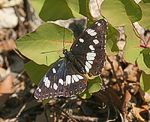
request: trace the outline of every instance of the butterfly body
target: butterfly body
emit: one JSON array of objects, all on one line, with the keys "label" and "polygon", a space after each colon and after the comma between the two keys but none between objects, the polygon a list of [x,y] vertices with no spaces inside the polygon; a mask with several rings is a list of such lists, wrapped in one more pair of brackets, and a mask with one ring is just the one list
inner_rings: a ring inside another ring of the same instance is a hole
[{"label": "butterfly body", "polygon": [[104,64],[105,58],[105,42],[106,36],[105,38],[107,27],[107,22],[103,19],[99,19],[101,20],[96,21],[92,26],[86,29],[85,30],[78,38],[73,44],[70,49],[70,52],[65,49],[63,50],[64,58],[59,59],[57,62],[55,62],[46,74],[42,79],[39,85],[34,94],[35,98],[42,100],[44,99],[58,97],[62,96],[67,97],[83,92],[86,89],[87,85],[87,79],[85,75],[86,73],[90,76],[94,76],[99,75]]},{"label": "butterfly body", "polygon": [[65,49],[64,48],[63,53],[66,59],[68,59],[76,68],[80,73],[85,74],[86,74],[86,71],[83,66],[75,57],[72,53],[72,52],[66,50],[68,49]]}]

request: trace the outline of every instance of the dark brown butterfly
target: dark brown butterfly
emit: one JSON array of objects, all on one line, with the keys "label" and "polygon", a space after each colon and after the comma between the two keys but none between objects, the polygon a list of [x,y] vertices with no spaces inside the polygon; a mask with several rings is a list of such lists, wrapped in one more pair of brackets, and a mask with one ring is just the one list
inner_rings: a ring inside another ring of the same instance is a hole
[{"label": "dark brown butterfly", "polygon": [[59,59],[57,62],[56,61],[43,78],[40,83],[34,94],[35,98],[42,100],[44,99],[58,97],[60,96],[69,97],[78,93],[80,93],[86,89],[87,83],[87,79],[84,74],[86,74],[94,76],[99,75],[104,64],[105,58],[105,42],[106,38],[107,22],[103,19],[101,19],[97,21],[90,27],[85,29],[81,35],[75,41],[71,47],[70,51],[67,51],[65,48],[63,52],[64,54],[64,58]]}]

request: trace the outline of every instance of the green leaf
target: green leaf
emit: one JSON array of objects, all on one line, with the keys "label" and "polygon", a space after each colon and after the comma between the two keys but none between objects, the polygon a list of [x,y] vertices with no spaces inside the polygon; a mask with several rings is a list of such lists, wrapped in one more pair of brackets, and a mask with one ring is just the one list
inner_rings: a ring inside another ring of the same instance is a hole
[{"label": "green leaf", "polygon": [[150,0],[141,0],[145,3],[150,3]]},{"label": "green leaf", "polygon": [[86,90],[82,93],[79,95],[82,99],[87,99],[91,97],[93,93],[98,92],[101,88],[101,78],[99,77],[97,77],[93,79],[88,81],[88,85]]},{"label": "green leaf", "polygon": [[130,23],[128,16],[127,16],[124,4],[120,1],[122,0],[104,0],[101,6],[101,12],[104,17],[107,18],[108,22],[112,25],[114,26],[127,25],[125,24]]},{"label": "green leaf", "polygon": [[[109,22],[114,26],[118,26],[128,24],[129,24],[131,19],[132,22],[139,21],[141,19],[142,15],[142,13],[140,7],[133,1],[135,0],[104,0],[103,4],[102,2],[101,11],[103,16],[106,17]],[[129,19],[130,17],[130,21]]]},{"label": "green leaf", "polygon": [[30,1],[33,7],[37,13],[39,13],[43,5],[45,0],[32,0]]},{"label": "green leaf", "polygon": [[88,92],[90,91],[86,90],[79,95],[82,99],[89,99],[92,95]]},{"label": "green leaf", "polygon": [[146,3],[142,2],[139,3],[141,4],[139,4],[142,10],[142,20],[139,22],[143,27],[148,29],[149,27],[150,29],[150,14],[149,9],[150,11],[150,0],[146,0],[148,1]]},{"label": "green leaf", "polygon": [[97,92],[101,89],[101,78],[99,76],[94,79],[88,81],[88,88],[87,89],[90,94]]},{"label": "green leaf", "polygon": [[140,51],[143,49],[141,48],[140,47],[140,40],[139,39],[135,34],[133,30],[132,26],[129,25],[125,27],[125,33],[127,36],[126,40],[126,44],[125,48],[124,55],[125,60],[131,63],[135,64],[136,59],[139,57]]},{"label": "green leaf", "polygon": [[90,12],[89,5],[90,0],[79,0],[79,9],[80,7],[79,13],[85,16],[89,19],[90,22],[93,22],[93,18]]},{"label": "green leaf", "polygon": [[143,92],[147,92],[150,93],[150,74],[147,74],[143,71],[141,76],[140,83],[141,88],[145,91]]},{"label": "green leaf", "polygon": [[146,48],[147,49],[143,49],[140,54],[140,55],[137,60],[139,68],[145,72],[145,73],[150,74],[150,49]]},{"label": "green leaf", "polygon": [[105,16],[109,22],[109,23],[115,27],[120,26],[124,26],[125,30],[126,37],[126,43],[124,56],[127,61],[131,63],[135,63],[136,60],[139,55],[141,50],[142,50],[139,45],[140,45],[140,41],[138,37],[135,34],[132,27],[131,22],[132,20],[132,22],[140,20],[141,16],[141,10],[137,4],[132,0],[104,0],[104,2],[102,4],[101,8],[103,16]]},{"label": "green leaf", "polygon": [[41,20],[42,18],[45,21],[51,21],[60,20],[64,20],[76,17],[79,18],[83,18],[83,16],[79,13],[80,11],[79,0],[71,0],[73,1],[67,0],[45,0],[45,2],[40,13]]},{"label": "green leaf", "polygon": [[111,52],[118,52],[119,50],[117,45],[119,34],[119,33],[114,27],[109,24],[108,27],[107,33],[107,37],[106,48],[108,56],[109,55],[113,53]]},{"label": "green leaf", "polygon": [[25,70],[29,76],[32,82],[33,81],[37,86],[39,82],[48,70],[50,68],[48,66],[36,64],[35,62],[31,61],[25,64]]},{"label": "green leaf", "polygon": [[141,20],[142,16],[142,12],[140,7],[137,3],[136,4],[134,0],[120,0],[123,4],[125,8],[127,14],[132,22],[136,22],[140,20]]},{"label": "green leaf", "polygon": [[[18,40],[17,41],[17,47],[20,52],[28,58],[39,64],[42,64],[49,65],[55,61],[61,56],[63,49],[63,41],[64,39],[65,47],[65,48],[70,49],[71,44],[72,46],[73,35],[71,31],[52,23],[46,23],[42,25],[37,29],[37,30],[31,33],[30,33],[23,37]],[[45,52],[50,52],[48,53],[43,53]]]}]

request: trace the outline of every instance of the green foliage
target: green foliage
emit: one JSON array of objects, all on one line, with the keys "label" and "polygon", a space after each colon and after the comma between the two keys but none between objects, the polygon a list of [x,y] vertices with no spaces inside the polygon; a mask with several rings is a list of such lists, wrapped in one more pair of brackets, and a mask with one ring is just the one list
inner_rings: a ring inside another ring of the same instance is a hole
[{"label": "green foliage", "polygon": [[144,91],[150,94],[150,74],[146,74],[143,70],[140,81],[140,85]]},{"label": "green foliage", "polygon": [[[142,10],[142,18],[139,22],[143,27],[148,29],[149,27],[150,29],[150,14],[149,10],[150,6],[150,0],[144,0],[138,4],[140,5],[140,6]],[[145,3],[145,1],[146,1],[146,2]]]},{"label": "green foliage", "polygon": [[61,0],[45,0],[44,4],[40,13],[40,16],[42,20],[47,21],[51,21],[60,20],[58,19],[64,20],[72,18],[83,18],[83,15],[85,15],[90,18],[91,18],[91,16],[89,10],[88,3],[89,5],[89,0]]},{"label": "green foliage", "polygon": [[127,40],[125,48],[124,57],[127,61],[133,63],[134,64],[139,55],[141,50],[143,49],[141,48],[140,47],[140,39],[136,36],[134,30],[133,32],[133,27],[131,25],[127,25],[125,28],[125,34],[127,35],[126,42]]},{"label": "green foliage", "polygon": [[[131,22],[132,21],[138,20],[140,19],[142,15],[141,15],[142,13],[140,12],[141,10],[137,4],[132,1],[134,0],[126,0],[126,2],[123,0],[105,0],[102,4],[102,13],[107,19],[114,27],[123,26],[125,27],[125,33],[127,37],[127,42],[125,52],[125,59],[130,62],[133,63],[135,62],[135,60],[139,54],[140,49],[138,49],[139,47],[139,40],[135,34],[132,27]],[[112,41],[115,43],[116,43],[116,41]],[[131,52],[133,53],[128,53]],[[113,18],[112,16],[113,14]],[[130,20],[131,18],[131,21]]]},{"label": "green foliage", "polygon": [[31,3],[36,12],[39,13],[43,5],[45,0],[30,0]]},{"label": "green foliage", "polygon": [[129,19],[126,13],[125,5],[120,1],[122,0],[104,0],[104,2],[102,4],[101,8],[101,12],[106,19],[107,19],[110,24],[111,22],[111,25],[115,27],[118,26],[122,25],[122,26],[130,23]]},{"label": "green foliage", "polygon": [[150,74],[150,49],[143,49],[140,54],[137,60],[138,65],[140,69],[144,71],[145,73]]},{"label": "green foliage", "polygon": [[81,98],[84,99],[90,98],[93,93],[98,92],[101,88],[101,78],[99,77],[97,77],[93,79],[88,81],[88,85],[86,90],[81,94],[80,95]]},{"label": "green foliage", "polygon": [[136,4],[134,0],[120,0],[124,6],[127,14],[129,18],[132,22],[136,22],[140,20],[142,17],[142,13],[141,9],[138,4]]},{"label": "green foliage", "polygon": [[[148,29],[149,27],[150,29],[150,14],[149,10],[150,6],[150,0],[144,0],[139,3],[139,5],[137,4],[132,0],[105,0],[102,5],[102,13],[107,19],[114,27],[123,26],[124,26],[126,37],[126,44],[124,52],[124,57],[126,60],[127,61],[133,63],[133,64],[137,61],[139,68],[149,74],[150,74],[150,68],[149,64],[150,60],[149,49],[142,49],[140,46],[140,40],[135,33],[133,29],[132,23],[138,21],[144,27]],[[149,89],[150,89],[150,84],[149,86],[145,86]],[[143,80],[146,82],[148,82],[146,77],[146,79]],[[145,78],[145,75],[141,75],[144,76]],[[113,14],[113,18],[112,16]],[[113,42],[115,42],[114,40]]]},{"label": "green foliage", "polygon": [[119,35],[119,33],[113,26],[109,24],[108,26],[107,37],[106,49],[108,54],[110,54],[113,53],[111,54],[118,52],[119,50],[117,44],[118,39]]},{"label": "green foliage", "polygon": [[[65,44],[65,48],[69,48],[71,46],[73,38],[73,35],[71,31],[52,23],[46,23],[42,25],[35,31],[26,35],[18,40],[17,43],[17,47],[21,52],[24,55],[35,62],[39,64],[42,64],[49,65],[58,59],[61,54],[62,54],[63,44],[63,38],[65,33],[65,39],[64,37]],[[43,53],[46,52],[48,53]]]},{"label": "green foliage", "polygon": [[34,63],[36,62],[30,61],[29,62],[25,64],[25,70],[28,74],[32,81],[33,81],[37,86],[39,82],[45,74],[45,72],[47,72],[49,68],[49,67],[45,65],[41,65]]},{"label": "green foliage", "polygon": [[[140,40],[135,33],[132,23],[138,21],[144,28],[150,28],[150,14],[149,10],[150,6],[150,0],[144,0],[137,4],[132,0],[104,0],[101,7],[101,12],[104,17],[108,20],[109,24],[107,34],[106,50],[108,55],[114,54],[118,51],[117,44],[118,34],[117,27],[122,26],[124,27],[126,36],[126,44],[124,52],[124,56],[125,60],[134,64],[136,62],[141,70],[143,71],[141,78],[141,83],[143,90],[148,91],[149,93],[150,85],[148,84],[150,77],[150,49],[144,49],[140,47]],[[20,52],[27,57],[32,60],[24,66],[29,75],[32,80],[37,84],[46,72],[48,70],[48,66],[54,62],[62,55],[63,41],[64,39],[65,43],[65,48],[69,49],[73,41],[72,32],[57,25],[52,23],[45,23],[39,27],[36,31],[28,34],[17,41],[17,47]],[[91,15],[89,9],[89,0],[47,0],[31,0],[32,3],[38,11],[41,10],[39,14],[42,20],[47,21],[54,21],[59,19],[64,20],[72,18],[83,18],[85,15],[88,19],[88,23],[92,23],[94,19]],[[97,78],[88,82],[88,87],[80,96],[83,98],[90,98],[91,94],[100,90],[100,80],[101,79]],[[51,52],[52,53],[42,53],[45,52]],[[40,76],[36,77],[38,73]]]}]

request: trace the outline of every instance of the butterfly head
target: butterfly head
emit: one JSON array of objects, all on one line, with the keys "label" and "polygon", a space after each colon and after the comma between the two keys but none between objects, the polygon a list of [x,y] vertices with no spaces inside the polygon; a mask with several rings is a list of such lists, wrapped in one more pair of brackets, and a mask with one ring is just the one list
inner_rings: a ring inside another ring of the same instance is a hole
[{"label": "butterfly head", "polygon": [[63,49],[63,54],[67,53],[68,52],[67,49]]}]

